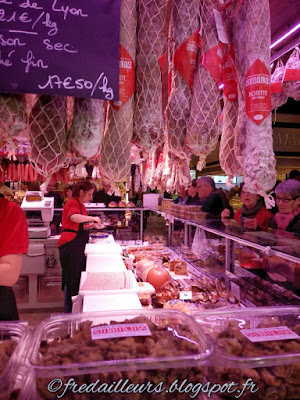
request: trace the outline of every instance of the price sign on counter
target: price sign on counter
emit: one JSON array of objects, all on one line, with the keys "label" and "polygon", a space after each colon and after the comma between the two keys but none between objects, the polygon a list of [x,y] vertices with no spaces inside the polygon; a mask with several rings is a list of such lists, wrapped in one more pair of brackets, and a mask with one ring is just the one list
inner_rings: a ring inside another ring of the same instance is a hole
[{"label": "price sign on counter", "polygon": [[180,300],[191,300],[192,298],[192,291],[180,291],[180,292],[179,296]]},{"label": "price sign on counter", "polygon": [[111,100],[118,100],[119,74],[120,0],[91,0],[84,2],[80,0],[0,0],[0,93],[33,93],[53,95],[64,95]]}]

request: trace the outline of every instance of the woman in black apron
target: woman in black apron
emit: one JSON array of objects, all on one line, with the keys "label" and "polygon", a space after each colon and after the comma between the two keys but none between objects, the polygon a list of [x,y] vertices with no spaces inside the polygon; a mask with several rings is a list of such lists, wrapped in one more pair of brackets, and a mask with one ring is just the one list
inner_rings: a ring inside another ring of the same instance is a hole
[{"label": "woman in black apron", "polygon": [[103,228],[100,218],[87,215],[84,203],[91,201],[93,194],[95,188],[93,184],[88,181],[83,181],[75,184],[73,188],[73,198],[66,203],[63,210],[62,221],[63,232],[59,240],[60,261],[62,268],[62,290],[64,290],[65,302],[64,306],[65,312],[72,312],[72,296],[78,295],[81,273],[86,267],[86,257],[84,253],[85,247],[89,239],[89,228],[96,227],[99,229]]}]

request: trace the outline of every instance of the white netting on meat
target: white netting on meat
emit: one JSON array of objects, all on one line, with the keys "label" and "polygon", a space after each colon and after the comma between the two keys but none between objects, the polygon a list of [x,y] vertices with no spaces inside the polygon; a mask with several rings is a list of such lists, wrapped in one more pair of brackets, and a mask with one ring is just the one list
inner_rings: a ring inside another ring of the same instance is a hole
[{"label": "white netting on meat", "polygon": [[[231,177],[240,175],[242,172],[242,168],[235,155],[238,112],[238,98],[235,92],[234,94],[235,87],[234,83],[237,85],[235,66],[234,50],[232,50],[231,45],[233,33],[233,9],[231,8],[224,11],[223,15],[223,19],[226,28],[229,41],[229,45],[224,58],[223,72],[224,78],[224,85],[223,98],[224,104],[222,116],[221,132],[222,132],[221,137],[219,154],[220,166],[227,175]],[[226,85],[233,85],[233,91],[227,90]],[[227,74],[230,76],[225,76]]]},{"label": "white netting on meat", "polygon": [[[266,193],[274,187],[276,181],[275,158],[273,147],[271,111],[266,118],[258,125],[248,117],[246,119],[246,126],[247,134],[246,147],[244,157],[244,177],[245,187],[252,192],[260,194],[264,196],[268,207],[270,205]],[[264,64],[268,71],[270,71],[270,50],[269,50],[271,38],[269,0],[246,0],[246,46],[245,50],[246,66],[247,72],[257,59]]]},{"label": "white netting on meat", "polygon": [[169,157],[171,161],[171,172],[169,178],[166,182],[165,190],[172,194],[175,191],[179,191],[182,186],[186,188],[190,185],[191,181],[190,171],[189,164],[189,159],[181,159],[173,154],[169,152]]},{"label": "white netting on meat", "polygon": [[300,73],[300,50],[297,46],[289,58],[286,64],[285,74],[283,80],[283,88],[284,92],[287,96],[292,98],[297,101],[300,100],[300,81],[299,77]]},{"label": "white netting on meat", "polygon": [[31,150],[28,157],[31,164],[43,177],[48,177],[66,165],[67,143],[66,144],[67,122],[66,98],[61,96],[52,96],[40,95],[31,111],[30,118],[30,131],[29,135]]},{"label": "white netting on meat", "polygon": [[199,156],[199,161],[196,169],[201,170],[206,166],[205,161],[207,156],[217,145],[219,133],[218,122],[218,118],[220,110],[220,102],[218,84],[207,68],[205,67],[203,62],[205,57],[208,59],[207,64],[212,68],[214,63],[219,61],[213,58],[209,58],[207,52],[219,44],[219,41],[217,33],[215,19],[213,11],[216,5],[214,0],[206,0],[201,2],[200,11],[200,15],[202,23],[203,55],[201,62],[198,62],[194,80],[193,91],[190,116],[187,127],[187,133],[185,141],[187,146],[193,154]]},{"label": "white netting on meat", "polygon": [[80,156],[86,159],[94,157],[99,151],[103,136],[104,117],[103,110],[103,103],[101,100],[95,99],[75,98],[74,111],[74,115],[71,127],[68,136],[68,145],[69,149],[75,152]]},{"label": "white netting on meat", "polygon": [[[191,99],[191,90],[188,84],[176,67],[174,60],[175,52],[191,35],[195,33],[199,26],[199,2],[194,0],[173,0],[173,5],[169,28],[169,37],[168,56],[171,75],[171,89],[166,110],[167,139],[169,148],[175,155],[183,159],[192,153],[186,146],[185,141],[187,124],[190,117]],[[190,60],[186,57],[181,61],[186,69],[190,69]]]},{"label": "white netting on meat", "polygon": [[224,103],[223,114],[224,112],[222,127],[222,133],[221,137],[219,155],[220,165],[224,172],[231,177],[235,176],[239,176],[241,173],[241,167],[235,156],[235,151],[234,153],[236,139],[235,137],[237,120],[238,112],[238,100],[230,101],[224,96]]},{"label": "white netting on meat", "polygon": [[8,142],[13,149],[14,147],[13,140],[20,142],[28,142],[28,117],[26,108],[26,104],[25,95],[21,94],[0,94],[0,140],[4,142]]},{"label": "white netting on meat", "polygon": [[162,142],[164,126],[162,106],[162,77],[159,59],[166,50],[166,39],[164,35],[164,28],[167,4],[167,0],[138,0],[137,50],[136,57],[136,82],[134,123],[133,132],[133,142],[146,154],[153,150]]},{"label": "white netting on meat", "polygon": [[281,60],[279,60],[273,73],[271,76],[271,80],[272,90],[271,99],[272,109],[276,109],[275,110],[287,102],[288,96],[283,92],[282,81],[284,74],[285,70],[285,66]]},{"label": "white netting on meat", "polygon": [[243,170],[244,153],[246,144],[246,121],[245,98],[245,87],[246,65],[245,49],[246,43],[245,25],[246,15],[246,9],[245,4],[238,4],[233,17],[232,34],[232,43],[234,47],[235,55],[235,63],[238,85],[238,113],[235,136],[235,141],[234,150],[235,158],[241,166]]},{"label": "white netting on meat", "polygon": [[[134,95],[132,95],[119,109],[115,109],[112,103],[109,103],[107,111],[106,124],[104,134],[103,144],[100,151],[99,164],[99,168],[102,176],[112,182],[118,182],[125,178],[131,166],[130,158],[131,144],[133,129]],[[137,21],[136,10],[136,4],[135,0],[121,0],[121,7],[120,43],[126,49],[135,64],[136,44],[136,25]]]}]

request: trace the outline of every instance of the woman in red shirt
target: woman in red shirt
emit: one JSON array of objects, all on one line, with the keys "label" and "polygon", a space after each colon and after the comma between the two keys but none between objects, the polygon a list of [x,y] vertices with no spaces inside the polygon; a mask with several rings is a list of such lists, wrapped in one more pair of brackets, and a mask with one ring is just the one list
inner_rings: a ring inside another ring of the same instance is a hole
[{"label": "woman in red shirt", "polygon": [[[259,195],[248,192],[243,185],[240,195],[243,205],[234,215],[235,221],[244,228],[248,229],[264,231],[268,229],[269,223],[273,215],[269,210],[267,210],[263,203],[263,199]],[[224,209],[221,215],[223,222],[225,218],[230,218],[230,213],[228,209]]]},{"label": "woman in red shirt", "polygon": [[22,255],[27,253],[29,243],[26,219],[23,211],[16,203],[9,201],[0,196],[0,321],[15,320],[19,319],[14,293],[12,287],[18,279],[21,269],[22,259]]},{"label": "woman in red shirt", "polygon": [[89,239],[89,233],[88,229],[95,227],[99,229],[103,228],[99,217],[88,216],[84,204],[92,200],[93,194],[95,188],[93,184],[88,181],[83,181],[75,184],[72,192],[73,198],[68,201],[63,208],[62,219],[62,225],[63,231],[58,243],[60,254],[60,260],[62,268],[62,290],[64,290],[65,302],[64,306],[65,312],[72,312],[72,296],[78,295],[81,273],[86,267],[86,257],[84,253],[85,247]]}]

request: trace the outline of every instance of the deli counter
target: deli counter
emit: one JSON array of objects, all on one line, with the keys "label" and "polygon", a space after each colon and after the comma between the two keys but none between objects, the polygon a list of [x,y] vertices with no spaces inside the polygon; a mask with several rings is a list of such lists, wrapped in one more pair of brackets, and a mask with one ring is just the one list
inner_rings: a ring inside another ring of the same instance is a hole
[{"label": "deli counter", "polygon": [[[101,214],[110,213],[116,211],[124,213],[126,217],[110,233],[114,235],[116,242],[125,247],[132,246],[148,247],[159,254],[163,248],[168,248],[179,259],[186,261],[194,279],[198,276],[202,279],[206,279],[212,282],[218,280],[245,306],[300,305],[299,291],[300,287],[300,260],[299,239],[285,236],[281,236],[268,232],[243,232],[236,224],[225,226],[219,221],[206,221],[200,218],[196,219],[184,218],[184,215],[174,215],[165,210],[154,208],[127,208],[121,209],[101,208]],[[22,270],[21,275],[14,288],[19,309],[50,308],[63,306],[63,293],[61,289],[61,269],[57,244],[59,235],[55,235],[42,239],[30,239],[32,253],[26,256],[36,260],[38,266],[34,273]],[[138,230],[133,228],[131,221],[132,215],[138,215]],[[88,207],[88,214],[100,213],[98,208]],[[145,231],[143,217],[146,213],[150,214]],[[151,222],[151,217],[154,221],[157,215],[160,219],[160,225]],[[193,282],[186,276],[186,288]],[[42,244],[43,251],[39,250]]]}]

